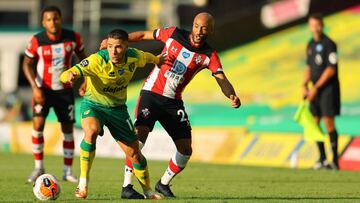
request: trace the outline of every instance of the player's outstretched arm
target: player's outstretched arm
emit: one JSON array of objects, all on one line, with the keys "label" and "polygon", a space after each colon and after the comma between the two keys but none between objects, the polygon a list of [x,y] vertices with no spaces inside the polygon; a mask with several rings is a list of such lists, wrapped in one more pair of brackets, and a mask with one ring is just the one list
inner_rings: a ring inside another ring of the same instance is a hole
[{"label": "player's outstretched arm", "polygon": [[[136,42],[144,40],[155,40],[153,35],[153,31],[137,31],[129,34],[129,39],[128,37],[129,42]],[[99,50],[106,49],[107,47],[107,38],[105,40],[104,38],[100,44],[99,49]]]},{"label": "player's outstretched arm", "polygon": [[74,81],[82,76],[80,71],[79,70],[76,66],[73,67],[63,72],[60,76],[60,81],[65,84],[70,83],[71,85]]},{"label": "player's outstretched arm", "polygon": [[153,35],[154,31],[135,31],[137,32],[133,32],[129,34],[129,42],[135,42],[145,40],[155,40]]},{"label": "player's outstretched arm", "polygon": [[216,73],[218,74],[214,74],[214,76],[224,95],[230,99],[231,101],[231,106],[234,108],[238,108],[241,106],[241,102],[239,98],[236,94],[234,89],[231,83],[229,82],[224,73]]}]

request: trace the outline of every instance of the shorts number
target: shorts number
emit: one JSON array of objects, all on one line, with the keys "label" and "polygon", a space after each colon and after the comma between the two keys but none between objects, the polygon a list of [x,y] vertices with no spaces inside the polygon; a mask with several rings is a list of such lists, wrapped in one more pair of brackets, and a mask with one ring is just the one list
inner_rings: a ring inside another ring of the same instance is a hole
[{"label": "shorts number", "polygon": [[184,110],[180,109],[177,111],[177,114],[181,116],[180,122],[184,122],[187,121],[187,117],[186,119]]},{"label": "shorts number", "polygon": [[68,115],[70,120],[74,120],[74,105],[69,105],[68,108],[69,112]]}]

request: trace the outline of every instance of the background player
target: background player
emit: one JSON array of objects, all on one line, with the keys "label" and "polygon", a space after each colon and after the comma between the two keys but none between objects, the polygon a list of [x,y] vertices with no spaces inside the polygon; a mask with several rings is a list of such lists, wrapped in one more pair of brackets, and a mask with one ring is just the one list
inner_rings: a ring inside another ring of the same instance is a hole
[{"label": "background player", "polygon": [[[334,121],[334,117],[340,114],[340,88],[338,76],[338,64],[336,44],[327,36],[323,32],[324,24],[322,16],[319,14],[314,14],[309,17],[308,24],[313,37],[310,41],[307,47],[307,65],[305,70],[305,74],[303,86],[304,90],[304,95],[310,102],[310,110],[315,117],[318,125],[319,125],[321,117],[329,134],[333,153],[333,161],[332,168],[339,169],[337,148],[338,144],[338,134],[335,127]],[[319,149],[320,155],[319,161],[314,165],[314,169],[325,168],[330,168],[330,166],[327,162],[324,146],[324,142],[318,142],[317,144]],[[308,89],[308,85],[311,81],[313,85],[311,89]]]},{"label": "background player", "polygon": [[[72,173],[71,167],[72,167],[74,150],[73,123],[75,122],[74,113],[74,94],[71,85],[63,85],[60,81],[59,75],[71,66],[71,56],[75,53],[80,60],[86,57],[84,53],[84,47],[80,35],[73,31],[62,28],[62,19],[60,9],[54,6],[50,6],[43,9],[41,13],[42,25],[45,30],[33,36],[25,52],[25,56],[23,66],[24,73],[31,86],[33,94],[32,102],[33,104],[33,129],[32,133],[33,153],[35,161],[35,168],[28,178],[27,182],[32,182],[40,175],[45,173],[43,161],[43,153],[44,143],[43,132],[46,118],[52,106],[60,123],[64,139],[63,143],[64,153],[64,171],[63,180],[73,182],[77,182],[77,178]],[[33,72],[33,63],[36,63],[36,74]]]},{"label": "background player", "polygon": [[[146,197],[152,199],[161,199],[162,196],[152,191],[150,187],[150,182],[146,160],[139,149],[139,143],[134,131],[134,127],[127,111],[126,101],[127,95],[127,87],[137,67],[143,67],[147,63],[163,63],[163,57],[157,57],[149,53],[140,51],[133,48],[128,48],[128,34],[122,30],[113,30],[108,35],[107,49],[92,55],[70,69],[64,72],[61,76],[61,81],[65,83],[70,83],[82,76],[87,76],[87,85],[85,94],[81,106],[81,122],[85,135],[80,146],[80,159],[81,171],[79,184],[74,195],[79,198],[86,198],[88,194],[88,185],[90,169],[95,155],[96,141],[97,135],[101,132],[104,125],[108,127],[113,137],[133,164],[135,174],[139,181],[144,191]],[[138,198],[144,198],[141,194]]]},{"label": "background player", "polygon": [[[191,142],[191,127],[182,100],[182,93],[185,87],[198,72],[206,68],[211,71],[222,91],[230,100],[232,107],[237,108],[241,105],[239,98],[237,97],[233,87],[224,74],[220,60],[215,50],[206,43],[206,39],[209,34],[213,32],[214,26],[214,19],[209,13],[200,13],[194,19],[192,30],[191,32],[175,27],[171,27],[166,29],[158,29],[154,31],[142,31],[131,33],[129,37],[129,41],[154,40],[158,40],[164,42],[165,46],[162,52],[167,54],[167,62],[161,66],[154,68],[146,80],[140,94],[135,115],[136,120],[135,125],[136,131],[142,146],[145,142],[156,121],[159,121],[175,143],[177,151],[170,160],[168,167],[161,179],[157,183],[155,189],[167,197],[175,197],[170,189],[169,184],[174,177],[184,169],[192,153]],[[132,167],[131,161],[127,157],[126,162],[122,198],[135,198],[138,196],[136,190],[124,190],[131,185]],[[103,40],[102,47],[107,43]]]}]

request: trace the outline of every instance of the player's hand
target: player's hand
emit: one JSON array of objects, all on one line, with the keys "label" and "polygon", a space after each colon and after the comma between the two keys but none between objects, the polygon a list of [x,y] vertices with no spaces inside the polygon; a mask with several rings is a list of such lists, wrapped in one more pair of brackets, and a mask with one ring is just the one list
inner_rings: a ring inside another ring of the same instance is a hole
[{"label": "player's hand", "polygon": [[166,53],[162,53],[157,56],[159,59],[159,63],[156,65],[160,66],[166,63],[167,59],[166,56],[167,58],[167,53],[165,52]]},{"label": "player's hand", "polygon": [[303,97],[304,99],[307,98],[308,94],[309,94],[309,90],[308,87],[304,86],[303,89]]},{"label": "player's hand", "polygon": [[314,87],[312,88],[311,89],[308,93],[306,99],[309,101],[313,101],[315,98],[317,94],[318,90],[318,89]]},{"label": "player's hand", "polygon": [[70,71],[68,74],[68,80],[71,85],[74,84],[72,83],[76,80],[76,76],[79,75],[75,72]]},{"label": "player's hand", "polygon": [[35,103],[44,104],[45,100],[44,94],[42,90],[40,88],[36,87],[35,87],[32,89],[33,93],[33,98],[35,102]]},{"label": "player's hand", "polygon": [[239,98],[240,97],[238,97],[235,95],[230,95],[231,105],[233,108],[239,108],[241,106],[241,102]]},{"label": "player's hand", "polygon": [[99,50],[107,49],[107,39],[103,39],[100,45]]}]

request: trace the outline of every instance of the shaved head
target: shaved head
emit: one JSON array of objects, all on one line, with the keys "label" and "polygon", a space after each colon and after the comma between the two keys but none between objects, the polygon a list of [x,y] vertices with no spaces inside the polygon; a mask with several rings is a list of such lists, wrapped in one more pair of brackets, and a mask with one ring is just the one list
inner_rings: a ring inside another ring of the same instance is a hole
[{"label": "shaved head", "polygon": [[197,22],[201,21],[202,22],[208,26],[208,28],[210,28],[212,33],[214,26],[214,19],[212,15],[206,12],[202,12],[198,14],[197,14],[194,19],[194,23]]},{"label": "shaved head", "polygon": [[214,29],[214,19],[211,14],[210,14],[206,12],[202,12],[202,13],[197,14],[194,19],[193,24],[191,35],[191,41],[193,45],[193,46],[198,47],[202,45],[205,42],[208,35],[212,33]]}]

